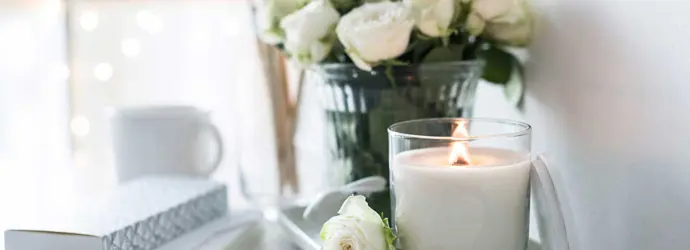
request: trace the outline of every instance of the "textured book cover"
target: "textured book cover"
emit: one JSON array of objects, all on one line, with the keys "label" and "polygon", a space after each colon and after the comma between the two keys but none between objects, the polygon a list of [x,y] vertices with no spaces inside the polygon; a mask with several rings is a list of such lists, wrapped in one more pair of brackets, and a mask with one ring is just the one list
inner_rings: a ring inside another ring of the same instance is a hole
[{"label": "textured book cover", "polygon": [[193,179],[182,177],[154,177],[136,180],[121,186],[112,191],[90,200],[79,207],[75,213],[43,224],[9,230],[5,231],[5,240],[6,250],[53,250],[58,249],[83,250],[147,250],[156,248],[227,213],[227,187],[220,183],[203,179]]}]

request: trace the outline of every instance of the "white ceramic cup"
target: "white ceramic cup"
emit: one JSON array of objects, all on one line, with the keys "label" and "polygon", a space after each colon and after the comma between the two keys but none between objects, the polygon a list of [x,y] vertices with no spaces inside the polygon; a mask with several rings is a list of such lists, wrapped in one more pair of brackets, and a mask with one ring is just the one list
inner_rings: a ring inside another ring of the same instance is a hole
[{"label": "white ceramic cup", "polygon": [[[115,157],[117,178],[120,183],[145,176],[156,175],[184,175],[206,177],[213,173],[222,161],[223,155],[223,143],[219,132],[216,126],[212,124],[208,112],[189,106],[150,106],[146,107],[139,107],[123,108],[116,110],[111,120],[114,153]],[[215,144],[215,152],[212,157],[211,144]]]}]

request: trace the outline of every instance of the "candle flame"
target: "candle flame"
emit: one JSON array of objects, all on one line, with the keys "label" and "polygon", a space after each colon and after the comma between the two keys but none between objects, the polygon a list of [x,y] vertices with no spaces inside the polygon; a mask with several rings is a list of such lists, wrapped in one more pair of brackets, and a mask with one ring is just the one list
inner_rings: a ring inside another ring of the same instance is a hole
[{"label": "candle flame", "polygon": [[[451,151],[449,157],[449,163],[452,165],[472,165],[471,158],[469,152],[469,146],[467,141],[455,141],[451,143]],[[469,134],[466,127],[468,121],[459,121],[455,124],[457,125],[453,131],[451,136],[454,138],[468,138]]]}]

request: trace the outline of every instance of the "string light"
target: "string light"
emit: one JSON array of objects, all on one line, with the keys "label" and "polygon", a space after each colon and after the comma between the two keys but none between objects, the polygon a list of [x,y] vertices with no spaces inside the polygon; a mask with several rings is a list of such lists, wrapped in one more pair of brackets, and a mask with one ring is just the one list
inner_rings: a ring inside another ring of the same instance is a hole
[{"label": "string light", "polygon": [[90,31],[94,30],[98,27],[99,23],[99,16],[97,12],[93,11],[85,11],[81,13],[79,20],[81,27],[86,31]]},{"label": "string light", "polygon": [[71,130],[74,135],[78,137],[82,137],[87,136],[90,132],[90,124],[89,120],[85,117],[81,115],[77,115],[71,120],[70,125]]},{"label": "string light", "polygon": [[113,69],[111,65],[107,63],[99,63],[94,69],[94,74],[95,78],[99,80],[104,82],[109,80],[112,76],[113,72]]}]

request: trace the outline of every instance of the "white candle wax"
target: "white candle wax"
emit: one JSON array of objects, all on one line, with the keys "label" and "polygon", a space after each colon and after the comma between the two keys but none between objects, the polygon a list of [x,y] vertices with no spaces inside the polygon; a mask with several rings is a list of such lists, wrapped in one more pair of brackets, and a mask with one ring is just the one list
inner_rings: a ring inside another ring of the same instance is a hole
[{"label": "white candle wax", "polygon": [[448,162],[449,148],[429,148],[404,152],[397,155],[393,163],[393,186],[395,198],[395,220],[403,250],[523,250],[528,236],[529,184],[530,163],[528,154],[522,154],[509,150],[490,148],[470,148],[473,166],[451,166]]}]

